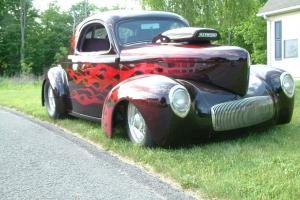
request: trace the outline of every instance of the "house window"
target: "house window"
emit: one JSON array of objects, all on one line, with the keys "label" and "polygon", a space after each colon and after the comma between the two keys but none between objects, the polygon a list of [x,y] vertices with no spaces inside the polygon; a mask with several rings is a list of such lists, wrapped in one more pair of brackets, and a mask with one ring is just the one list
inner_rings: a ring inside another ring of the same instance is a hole
[{"label": "house window", "polygon": [[298,39],[293,39],[289,40],[285,40],[284,43],[284,57],[287,58],[297,58],[298,56]]},{"label": "house window", "polygon": [[277,60],[281,60],[282,58],[282,22],[280,21],[276,21],[275,24],[275,59]]}]

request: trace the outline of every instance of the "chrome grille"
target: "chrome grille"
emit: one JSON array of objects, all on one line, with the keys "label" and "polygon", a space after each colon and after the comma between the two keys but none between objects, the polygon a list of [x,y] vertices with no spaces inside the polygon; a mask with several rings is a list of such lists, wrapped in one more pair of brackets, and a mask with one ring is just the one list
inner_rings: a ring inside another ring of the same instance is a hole
[{"label": "chrome grille", "polygon": [[212,119],[213,129],[216,131],[223,131],[241,128],[250,126],[261,123],[270,119],[274,116],[274,107],[272,98],[269,96],[259,96],[255,97],[251,97],[247,98],[223,103],[215,105],[211,108]]}]

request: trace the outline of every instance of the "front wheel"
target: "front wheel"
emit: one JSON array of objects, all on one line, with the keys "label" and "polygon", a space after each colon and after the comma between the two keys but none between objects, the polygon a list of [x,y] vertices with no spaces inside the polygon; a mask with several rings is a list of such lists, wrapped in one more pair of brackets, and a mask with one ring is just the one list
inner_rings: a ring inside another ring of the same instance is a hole
[{"label": "front wheel", "polygon": [[150,132],[142,115],[138,109],[131,103],[128,104],[127,115],[127,130],[128,136],[133,143],[143,146],[144,146],[152,147],[156,145],[152,139]]},{"label": "front wheel", "polygon": [[58,97],[55,93],[51,86],[49,81],[47,80],[45,84],[44,91],[44,96],[45,106],[49,116],[54,119],[61,118],[65,117],[65,108],[64,103],[61,98]]}]

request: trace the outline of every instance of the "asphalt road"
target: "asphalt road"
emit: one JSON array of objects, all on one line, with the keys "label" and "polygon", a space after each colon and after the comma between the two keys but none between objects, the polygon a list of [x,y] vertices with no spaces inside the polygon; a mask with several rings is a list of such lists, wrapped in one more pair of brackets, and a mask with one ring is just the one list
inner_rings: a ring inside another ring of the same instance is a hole
[{"label": "asphalt road", "polygon": [[136,167],[123,162],[117,158],[102,150],[92,145],[49,124],[37,121],[18,113],[6,110],[0,109],[0,199],[10,200],[11,199],[75,199],[136,199],[140,200],[153,199],[194,199],[183,192],[163,182],[156,177],[151,175]]}]

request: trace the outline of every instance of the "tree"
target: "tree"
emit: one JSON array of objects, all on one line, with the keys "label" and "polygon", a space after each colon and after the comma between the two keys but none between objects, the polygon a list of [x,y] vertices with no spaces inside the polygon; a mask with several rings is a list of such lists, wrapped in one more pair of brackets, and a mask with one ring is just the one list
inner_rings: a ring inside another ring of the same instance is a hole
[{"label": "tree", "polygon": [[77,25],[81,22],[87,17],[89,16],[96,11],[97,11],[98,8],[93,4],[88,3],[88,0],[82,0],[82,1],[76,4],[72,5],[71,9],[69,11],[69,16],[70,14],[73,18],[73,32],[74,32]]},{"label": "tree", "polygon": [[192,26],[206,27],[215,28],[221,33],[222,37],[219,42],[223,44],[236,45],[246,48],[251,54],[254,63],[266,63],[266,33],[265,35],[266,28],[262,19],[256,16],[257,11],[267,0],[188,0],[190,1],[182,0],[143,0],[143,7],[148,9],[168,11],[177,13],[185,17],[190,22]]},{"label": "tree", "polygon": [[21,41],[20,56],[20,60],[21,66],[24,59],[24,55],[25,51],[24,53],[25,37],[25,29],[26,13],[26,2],[24,0],[20,0],[20,25],[21,37]]},{"label": "tree", "polygon": [[247,49],[251,54],[252,62],[253,64],[262,63],[266,63],[267,57],[267,42],[266,38],[267,32],[266,34],[267,29],[265,20],[261,17],[257,17],[256,14],[257,13],[259,8],[263,6],[266,2],[268,0],[255,0],[253,5],[253,9],[251,11],[250,9],[249,17],[243,21],[233,28],[234,42],[233,44],[241,46]]},{"label": "tree", "polygon": [[[70,45],[71,37],[75,27],[84,19],[88,16],[98,11],[109,10],[106,8],[98,8],[94,5],[89,3],[88,0],[83,0],[77,4],[76,4],[67,12],[61,11],[56,1],[50,4],[48,9],[40,13],[32,7],[32,0],[0,0],[0,76],[3,75],[11,76],[22,73],[32,73],[36,75],[40,75],[50,67],[54,63],[63,60],[63,58],[68,52]],[[74,24],[74,19],[76,20]]]},{"label": "tree", "polygon": [[[33,34],[35,34],[33,38],[29,42],[34,45],[30,51],[32,56],[29,60],[34,63],[33,66],[33,73],[40,74],[44,71],[51,67],[51,66],[55,61],[55,54],[60,51],[61,47],[69,48],[72,34],[72,17],[66,12],[61,11],[56,3],[50,4],[48,9],[41,13],[40,17],[40,21]],[[40,38],[37,42],[35,38]],[[38,48],[38,51],[34,50]]]},{"label": "tree", "polygon": [[[20,32],[21,17],[23,19],[29,15],[33,14],[31,0],[25,0],[21,1],[17,0],[1,0],[0,14],[1,18],[0,19],[0,75],[12,75],[17,72],[21,71],[21,67],[20,60],[22,60],[24,53],[21,57],[21,51],[24,51],[25,45],[25,33],[26,27],[24,23]],[[21,13],[20,10],[21,3],[22,3],[22,7],[28,9],[22,9]],[[23,42],[21,45],[21,40]],[[23,15],[23,17],[20,16]]]}]

